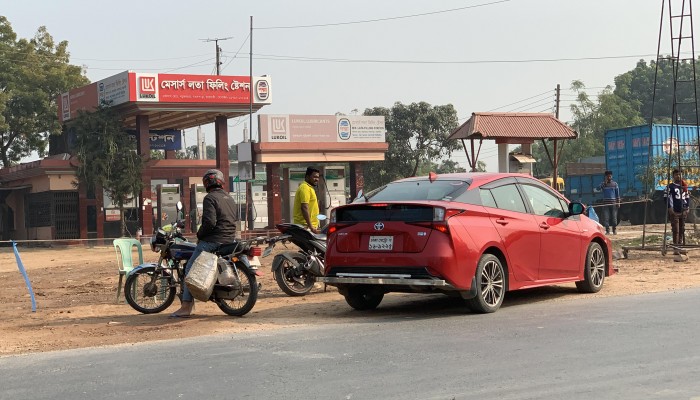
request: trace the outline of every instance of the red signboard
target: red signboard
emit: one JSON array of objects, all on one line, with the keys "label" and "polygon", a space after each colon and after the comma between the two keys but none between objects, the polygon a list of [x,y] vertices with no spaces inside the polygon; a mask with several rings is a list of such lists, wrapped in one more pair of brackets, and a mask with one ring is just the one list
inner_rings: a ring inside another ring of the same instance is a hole
[{"label": "red signboard", "polygon": [[[131,92],[130,101],[143,102],[184,103],[221,103],[248,104],[250,100],[251,86],[249,76],[232,76],[173,74],[152,74],[130,73],[130,81],[133,81],[135,90]],[[268,86],[266,82],[257,88],[261,93],[257,96],[267,100],[268,96]]]},{"label": "red signboard", "polygon": [[257,105],[272,103],[271,78],[266,76],[254,77],[252,86],[248,76],[197,75],[185,74],[168,74],[124,72],[119,74],[68,92],[61,94],[57,100],[59,121],[63,122],[75,118],[79,110],[92,110],[101,102],[114,106],[129,102],[213,104],[249,104],[251,92],[253,96],[253,103]]}]

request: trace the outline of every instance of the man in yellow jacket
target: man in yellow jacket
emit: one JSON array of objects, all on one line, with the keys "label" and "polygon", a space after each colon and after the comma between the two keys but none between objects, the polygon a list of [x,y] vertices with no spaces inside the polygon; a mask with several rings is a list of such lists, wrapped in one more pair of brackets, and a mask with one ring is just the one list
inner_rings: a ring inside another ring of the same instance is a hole
[{"label": "man in yellow jacket", "polygon": [[305,181],[300,184],[295,194],[293,223],[304,226],[314,233],[318,233],[318,222],[319,206],[315,188],[318,184],[320,177],[320,171],[312,167],[308,167],[305,174]]}]

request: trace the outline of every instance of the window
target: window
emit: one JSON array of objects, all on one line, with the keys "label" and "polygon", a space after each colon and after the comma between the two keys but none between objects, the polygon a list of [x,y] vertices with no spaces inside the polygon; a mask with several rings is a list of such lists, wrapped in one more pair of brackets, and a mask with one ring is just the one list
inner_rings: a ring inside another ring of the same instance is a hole
[{"label": "window", "polygon": [[566,216],[566,212],[563,208],[559,197],[541,188],[529,185],[521,185],[536,215],[563,218]]},{"label": "window", "polygon": [[491,192],[496,202],[498,208],[511,211],[526,213],[527,209],[519,192],[514,184],[509,184],[491,189]]},{"label": "window", "polygon": [[497,208],[497,205],[490,190],[486,189],[481,189],[480,192],[481,201],[483,206],[488,207]]},{"label": "window", "polygon": [[439,180],[432,182],[425,180],[412,180],[410,181],[394,182],[387,185],[376,190],[366,194],[366,197],[372,201],[412,201],[435,200],[452,201],[466,190],[469,186],[469,182],[454,180]]}]

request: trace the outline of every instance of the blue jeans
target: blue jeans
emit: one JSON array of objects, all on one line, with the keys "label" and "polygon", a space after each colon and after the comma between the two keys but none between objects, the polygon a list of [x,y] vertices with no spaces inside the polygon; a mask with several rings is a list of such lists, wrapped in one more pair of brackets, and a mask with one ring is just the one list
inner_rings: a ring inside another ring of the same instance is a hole
[{"label": "blue jeans", "polygon": [[[220,244],[211,242],[199,241],[191,257],[186,264],[184,272],[186,277],[190,270],[194,261],[203,251],[212,252],[216,251],[219,248]],[[194,300],[187,286],[183,281],[182,288],[182,301],[190,302]]]},{"label": "blue jeans", "polygon": [[617,215],[618,209],[617,205],[614,204],[610,205],[604,205],[602,208],[602,214],[601,223],[605,228],[607,233],[611,226],[614,232],[616,230],[617,222]]}]

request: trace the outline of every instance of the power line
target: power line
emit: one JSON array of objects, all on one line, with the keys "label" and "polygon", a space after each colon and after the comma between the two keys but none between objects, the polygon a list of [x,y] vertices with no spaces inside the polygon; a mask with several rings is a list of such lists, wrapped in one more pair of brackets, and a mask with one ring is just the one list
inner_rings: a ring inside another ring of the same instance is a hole
[{"label": "power line", "polygon": [[390,17],[367,20],[319,24],[288,26],[281,26],[259,27],[253,29],[257,30],[287,29],[310,28],[347,25],[369,23],[403,19],[447,13],[488,6],[503,3],[509,2],[512,0],[500,0],[486,3],[444,10],[429,12],[402,16]]},{"label": "power line", "polygon": [[250,32],[243,41],[240,47],[239,48],[230,60],[222,68],[222,70],[226,68],[236,58],[242,49],[243,47],[247,42],[250,37]]},{"label": "power line", "polygon": [[637,55],[602,56],[588,57],[543,58],[529,59],[481,60],[466,60],[462,61],[446,60],[396,60],[374,59],[323,58],[319,57],[289,56],[285,55],[263,54],[254,54],[257,60],[278,61],[317,62],[348,63],[394,64],[425,64],[429,65],[454,64],[458,65],[471,64],[517,64],[526,63],[584,61],[594,61],[605,60],[624,59],[655,56],[653,54]]},{"label": "power line", "polygon": [[[536,98],[551,94],[552,90],[547,90],[547,91],[528,97],[508,104],[491,109],[486,112],[492,112],[508,107],[527,101]],[[471,115],[468,116],[460,118],[458,118],[458,121],[464,120],[469,118]]]},{"label": "power line", "polygon": [[544,99],[540,99],[524,105],[511,109],[506,112],[514,112],[519,111],[526,108],[536,108],[542,106],[547,103],[553,102],[555,100],[546,98]]},{"label": "power line", "polygon": [[489,112],[495,111],[504,108],[529,100],[533,99],[534,98],[549,94],[553,91],[552,90],[548,90],[548,91],[540,93],[540,94],[529,97],[509,104],[499,107],[489,110]]}]

